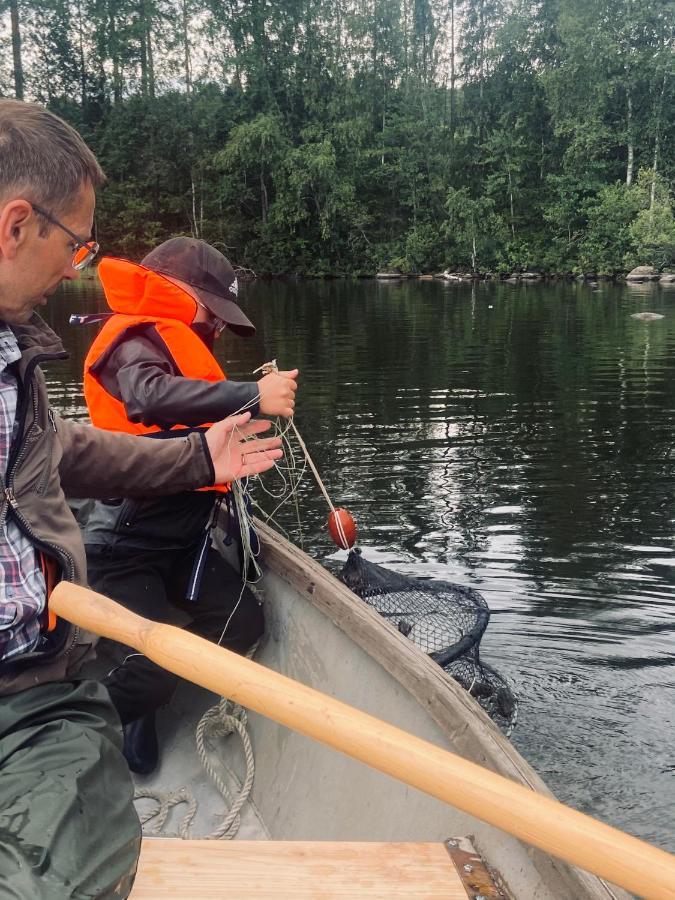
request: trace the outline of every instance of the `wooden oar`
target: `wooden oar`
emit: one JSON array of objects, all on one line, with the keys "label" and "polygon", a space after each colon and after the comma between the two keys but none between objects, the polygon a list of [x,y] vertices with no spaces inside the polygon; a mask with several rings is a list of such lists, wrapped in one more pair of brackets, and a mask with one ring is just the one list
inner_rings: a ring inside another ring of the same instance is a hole
[{"label": "wooden oar", "polygon": [[58,615],[92,632],[127,644],[170,671],[325,744],[456,807],[551,854],[650,900],[675,900],[675,856],[613,828],[334,699],[176,627],[150,622],[95,592],[62,581],[51,594],[50,608]]}]

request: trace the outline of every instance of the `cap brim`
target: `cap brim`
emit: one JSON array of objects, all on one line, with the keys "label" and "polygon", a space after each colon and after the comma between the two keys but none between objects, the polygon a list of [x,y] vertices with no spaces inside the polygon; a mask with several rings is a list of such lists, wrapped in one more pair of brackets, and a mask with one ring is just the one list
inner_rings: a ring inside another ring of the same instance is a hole
[{"label": "cap brim", "polygon": [[192,296],[200,300],[203,305],[215,316],[223,320],[234,333],[244,337],[255,335],[256,328],[244,313],[237,303],[174,277],[161,273],[163,277],[180,287]]},{"label": "cap brim", "polygon": [[203,289],[191,286],[194,291],[200,298],[204,305],[216,316],[226,322],[230,330],[241,336],[247,337],[255,334],[256,328],[244,313],[237,303]]}]

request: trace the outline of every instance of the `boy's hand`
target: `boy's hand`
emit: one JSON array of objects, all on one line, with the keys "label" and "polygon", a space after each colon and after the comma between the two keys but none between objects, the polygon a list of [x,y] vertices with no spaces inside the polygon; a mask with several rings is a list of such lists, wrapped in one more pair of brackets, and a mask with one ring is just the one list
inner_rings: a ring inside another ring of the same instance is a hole
[{"label": "boy's hand", "polygon": [[250,422],[250,412],[228,417],[216,423],[206,432],[205,436],[215,471],[215,484],[222,484],[266,471],[282,456],[281,439],[276,437],[266,438],[253,438],[252,436],[262,433],[271,427],[271,422],[256,420]]},{"label": "boy's hand", "polygon": [[297,389],[297,378],[299,370],[295,370],[274,372],[262,377],[258,382],[260,397],[259,406],[261,414],[273,416],[282,416],[287,418],[293,415],[295,404],[295,393]]}]

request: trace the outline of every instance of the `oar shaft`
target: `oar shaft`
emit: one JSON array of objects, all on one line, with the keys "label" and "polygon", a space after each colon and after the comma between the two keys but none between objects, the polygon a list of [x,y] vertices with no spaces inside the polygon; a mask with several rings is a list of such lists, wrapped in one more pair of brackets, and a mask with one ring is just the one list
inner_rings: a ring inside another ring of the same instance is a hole
[{"label": "oar shaft", "polygon": [[237,702],[288,727],[313,738],[460,809],[539,848],[651,900],[675,900],[675,856],[628,835],[360,711],[180,629],[144,620],[103,595],[62,582],[51,595],[50,608],[58,615],[100,635],[126,643],[171,672]]}]

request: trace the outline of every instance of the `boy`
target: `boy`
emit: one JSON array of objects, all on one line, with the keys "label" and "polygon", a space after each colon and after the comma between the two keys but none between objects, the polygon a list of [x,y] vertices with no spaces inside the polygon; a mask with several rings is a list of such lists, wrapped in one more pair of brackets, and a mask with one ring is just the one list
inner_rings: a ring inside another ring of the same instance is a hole
[{"label": "boy", "polygon": [[[126,260],[104,258],[98,272],[112,311],[85,360],[84,389],[92,423],[100,428],[160,439],[172,439],[236,411],[250,410],[253,415],[292,416],[298,371],[268,374],[257,382],[235,383],[227,380],[213,354],[213,342],[226,328],[243,337],[256,331],[237,303],[237,278],[229,261],[216,249],[197,239],[177,236],[156,248],[137,265]],[[243,654],[263,634],[264,620],[260,604],[234,571],[210,545],[210,531],[230,488],[222,485],[206,491],[185,491],[169,498],[123,502],[117,499],[96,503],[85,528],[89,580],[93,587],[154,621],[167,621],[172,605],[191,617],[190,630]],[[139,654],[132,653],[103,680],[125,728],[124,753],[132,771],[148,774],[159,760],[154,711],[170,699],[178,679]]]}]

